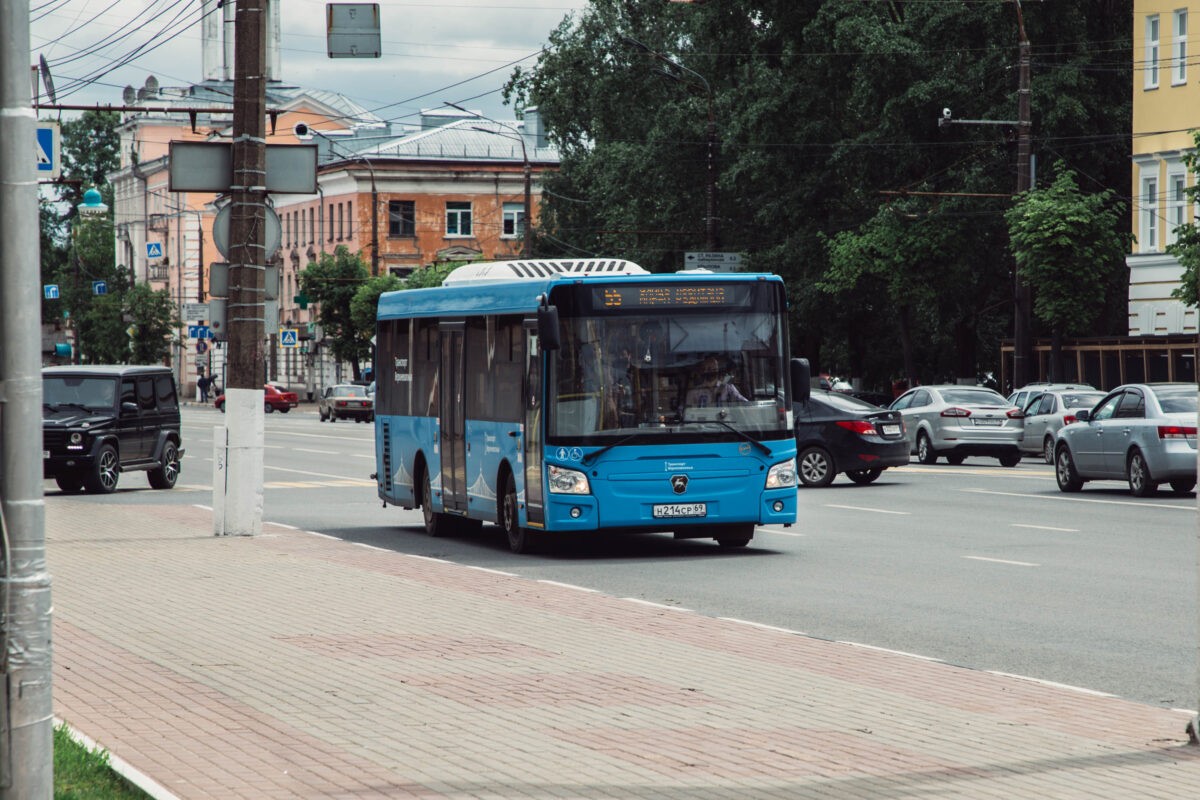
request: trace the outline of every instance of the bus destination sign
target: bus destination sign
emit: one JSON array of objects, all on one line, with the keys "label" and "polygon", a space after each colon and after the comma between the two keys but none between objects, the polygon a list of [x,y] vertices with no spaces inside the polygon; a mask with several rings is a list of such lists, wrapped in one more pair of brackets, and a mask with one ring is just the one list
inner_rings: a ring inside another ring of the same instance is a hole
[{"label": "bus destination sign", "polygon": [[593,302],[596,308],[632,308],[698,306],[723,306],[735,304],[734,286],[730,285],[689,283],[685,284],[661,285],[609,286],[593,290]]}]

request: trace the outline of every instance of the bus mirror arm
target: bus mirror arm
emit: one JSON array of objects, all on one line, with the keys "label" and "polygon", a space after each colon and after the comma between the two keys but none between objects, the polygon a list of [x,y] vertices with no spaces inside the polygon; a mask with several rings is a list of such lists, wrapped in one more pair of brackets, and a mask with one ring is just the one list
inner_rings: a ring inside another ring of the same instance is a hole
[{"label": "bus mirror arm", "polygon": [[793,402],[807,402],[811,392],[811,368],[808,360],[804,358],[793,358],[790,365],[791,369],[791,378],[793,397]]},{"label": "bus mirror arm", "polygon": [[537,311],[537,315],[539,346],[546,351],[551,351],[559,349],[561,345],[558,313],[556,305],[541,305]]}]

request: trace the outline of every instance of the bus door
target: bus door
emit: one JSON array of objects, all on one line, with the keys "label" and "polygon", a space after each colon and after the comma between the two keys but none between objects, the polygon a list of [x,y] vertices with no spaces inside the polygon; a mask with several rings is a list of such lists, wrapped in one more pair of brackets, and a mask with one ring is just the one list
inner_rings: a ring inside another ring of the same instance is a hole
[{"label": "bus door", "polygon": [[543,528],[545,519],[543,485],[543,426],[544,420],[542,372],[544,368],[542,355],[539,351],[536,320],[527,320],[524,325],[526,366],[525,389],[523,458],[525,466],[525,504],[528,524]]},{"label": "bus door", "polygon": [[442,387],[440,394],[440,437],[442,498],[445,511],[465,512],[467,508],[467,496],[465,452],[464,341],[465,326],[463,322],[439,323]]}]

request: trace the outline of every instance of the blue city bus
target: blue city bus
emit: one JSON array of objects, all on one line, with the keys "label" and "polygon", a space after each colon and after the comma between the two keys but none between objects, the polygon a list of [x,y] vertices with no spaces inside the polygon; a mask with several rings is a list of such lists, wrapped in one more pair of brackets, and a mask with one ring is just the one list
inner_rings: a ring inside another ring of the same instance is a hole
[{"label": "blue city bus", "polygon": [[806,362],[789,362],[785,289],[780,277],[767,274],[718,274],[703,270],[657,275],[621,259],[493,261],[459,267],[438,287],[388,292],[378,302],[376,348],[376,449],[378,493],[385,504],[422,509],[425,528],[432,535],[475,529],[484,521],[503,527],[513,552],[525,552],[537,539],[596,531],[669,532],[680,538],[712,538],[725,547],[746,546],[759,524],[791,525],[798,510],[790,383],[807,385]]}]

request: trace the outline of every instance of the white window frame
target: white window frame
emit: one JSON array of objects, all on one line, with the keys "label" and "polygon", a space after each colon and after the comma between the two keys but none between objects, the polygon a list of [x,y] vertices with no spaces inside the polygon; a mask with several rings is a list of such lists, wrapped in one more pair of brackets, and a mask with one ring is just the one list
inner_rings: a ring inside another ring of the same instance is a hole
[{"label": "white window frame", "polygon": [[1144,89],[1156,89],[1159,84],[1159,54],[1160,40],[1159,15],[1148,15],[1145,19],[1145,52],[1143,69],[1144,75]]},{"label": "white window frame", "polygon": [[1139,242],[1139,252],[1159,252],[1158,234],[1159,230],[1158,185],[1159,177],[1156,165],[1152,172],[1148,170],[1141,175]]},{"label": "white window frame", "polygon": [[1173,44],[1172,85],[1181,85],[1187,83],[1188,23],[1188,9],[1176,9],[1173,13]]},{"label": "white window frame", "polygon": [[523,237],[524,233],[525,217],[524,203],[504,202],[503,207],[503,220],[501,237],[507,239],[515,239]]},{"label": "white window frame", "polygon": [[446,201],[446,238],[470,238],[472,234],[472,209],[470,201]]},{"label": "white window frame", "polygon": [[1187,215],[1190,208],[1187,195],[1187,175],[1182,166],[1169,165],[1167,177],[1167,213],[1164,245],[1173,244],[1177,238],[1176,230],[1181,226],[1190,222]]}]

